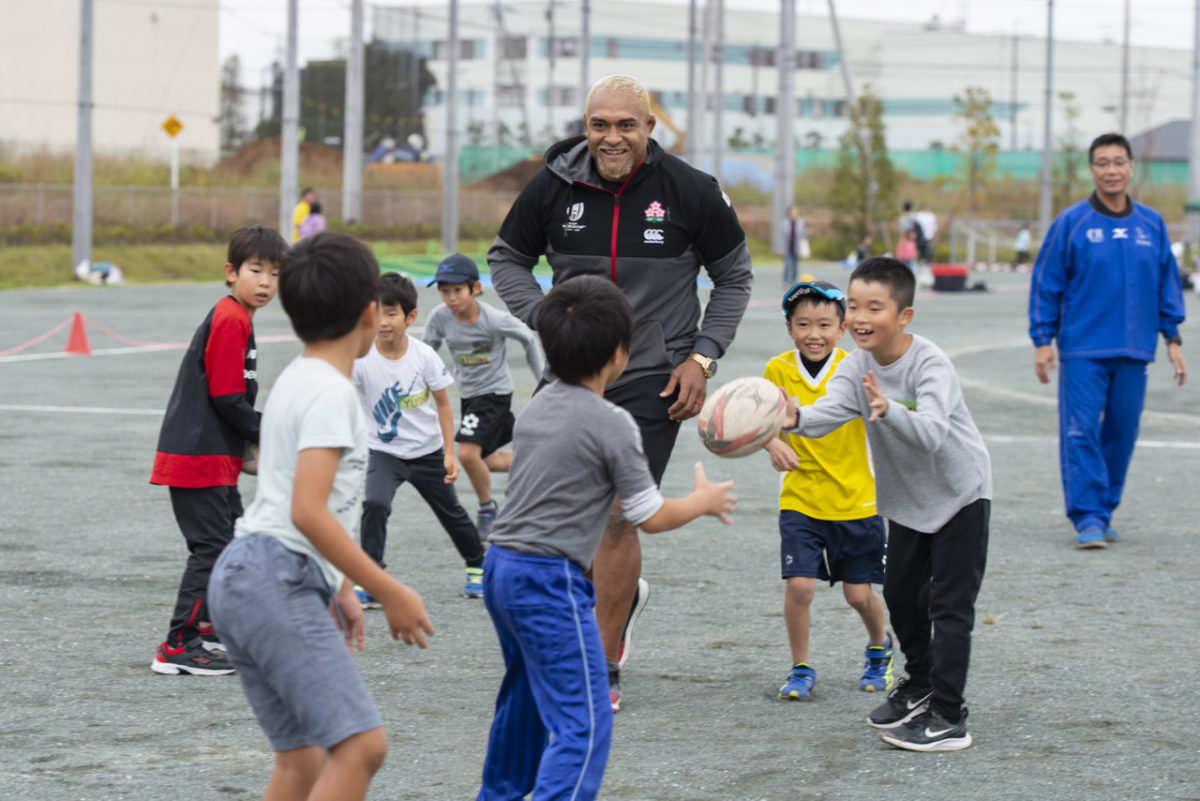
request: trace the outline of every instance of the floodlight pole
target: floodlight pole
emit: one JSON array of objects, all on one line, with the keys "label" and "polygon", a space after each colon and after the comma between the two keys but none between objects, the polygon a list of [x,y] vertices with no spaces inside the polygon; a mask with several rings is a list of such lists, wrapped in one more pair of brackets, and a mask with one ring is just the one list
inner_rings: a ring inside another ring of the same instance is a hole
[{"label": "floodlight pole", "polygon": [[287,11],[287,31],[283,89],[283,104],[281,124],[280,190],[279,213],[279,231],[288,242],[292,242],[292,207],[296,200],[298,188],[299,79],[297,64],[298,34],[298,0],[288,0]]},{"label": "floodlight pole", "polygon": [[694,167],[698,167],[698,160],[700,132],[698,127],[700,114],[699,109],[700,100],[697,95],[696,78],[696,57],[698,33],[697,10],[697,0],[689,0],[689,31],[687,51],[688,66],[687,71],[687,110],[685,152],[685,159]]},{"label": "floodlight pole", "polygon": [[775,155],[775,185],[773,195],[772,242],[782,241],[783,220],[794,200],[795,164],[794,130],[795,108],[795,0],[781,0],[779,51],[776,60],[778,87],[776,106],[777,129]]},{"label": "floodlight pole", "polygon": [[[1188,152],[1189,158],[1188,199],[1189,205],[1200,199],[1200,0],[1196,0],[1194,15],[1192,70],[1192,110]],[[1193,248],[1200,247],[1200,213],[1193,211],[1188,213],[1188,223],[1189,239]]]},{"label": "floodlight pole", "polygon": [[442,242],[444,253],[449,254],[458,250],[458,173],[457,88],[459,53],[458,0],[449,0],[449,25],[445,114],[445,153],[442,167],[443,185]]},{"label": "floodlight pole", "polygon": [[82,262],[91,259],[92,235],[92,187],[93,171],[92,148],[92,114],[93,0],[80,0],[80,35],[77,119],[77,134],[74,177],[72,244],[72,269],[76,268]]},{"label": "floodlight pole", "polygon": [[722,177],[721,157],[724,144],[723,137],[723,91],[725,35],[724,25],[725,21],[725,9],[724,0],[712,0],[714,6],[715,28],[715,40],[713,49],[714,63],[714,106],[713,113],[711,173],[720,184]]},{"label": "floodlight pole", "polygon": [[578,107],[582,108],[585,106],[587,94],[590,88],[589,78],[590,58],[590,5],[589,0],[581,0],[581,25],[579,57],[580,61],[580,77]]},{"label": "floodlight pole", "polygon": [[342,220],[347,221],[359,221],[362,216],[362,181],[364,81],[363,0],[352,0],[350,41],[347,55],[344,112]]},{"label": "floodlight pole", "polygon": [[1052,131],[1053,91],[1053,22],[1054,0],[1047,0],[1047,24],[1044,105],[1044,124],[1039,206],[1039,232],[1041,237],[1045,237],[1051,223],[1052,211],[1051,186],[1052,180]]}]

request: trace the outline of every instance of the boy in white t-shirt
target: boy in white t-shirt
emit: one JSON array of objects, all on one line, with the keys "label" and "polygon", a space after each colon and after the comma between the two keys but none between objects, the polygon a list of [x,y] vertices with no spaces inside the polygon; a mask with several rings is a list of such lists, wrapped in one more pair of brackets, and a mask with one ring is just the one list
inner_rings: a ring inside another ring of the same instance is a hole
[{"label": "boy in white t-shirt", "polygon": [[[382,567],[388,522],[395,491],[408,480],[431,508],[466,563],[466,582],[463,592],[467,597],[482,597],[484,549],[476,525],[462,506],[452,485],[460,472],[453,452],[454,420],[447,388],[454,381],[433,348],[406,333],[417,317],[417,292],[410,280],[392,271],[381,276],[381,318],[375,341],[369,352],[355,362],[353,376],[368,422],[369,462],[365,500],[362,507],[362,548]],[[378,601],[365,590],[357,590],[364,608],[378,607]]]},{"label": "boy in white t-shirt", "polygon": [[356,539],[367,459],[366,426],[350,376],[355,358],[367,352],[378,321],[378,265],[370,250],[347,234],[323,232],[292,247],[282,259],[278,295],[305,349],[276,380],[263,413],[256,498],[235,525],[235,536],[214,565],[207,595],[212,620],[260,724],[275,751],[275,764],[264,797],[362,799],[388,748],[380,720],[349,650],[365,646],[362,612],[351,586],[356,581],[381,600],[392,636],[425,648],[424,634],[434,633],[420,596],[385,573],[358,546]]}]

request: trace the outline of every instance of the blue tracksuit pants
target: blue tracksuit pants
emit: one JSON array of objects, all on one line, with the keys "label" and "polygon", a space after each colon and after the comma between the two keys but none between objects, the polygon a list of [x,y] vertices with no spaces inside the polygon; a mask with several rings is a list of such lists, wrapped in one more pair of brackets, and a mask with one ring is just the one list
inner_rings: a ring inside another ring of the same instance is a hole
[{"label": "blue tracksuit pants", "polygon": [[1079,532],[1092,524],[1108,529],[1114,511],[1120,503],[1127,472],[1137,438],[1147,383],[1147,362],[1128,358],[1061,360],[1059,382],[1060,463],[1067,515]]},{"label": "blue tracksuit pants", "polygon": [[566,558],[520,553],[494,545],[488,550],[484,566],[484,601],[497,632],[507,670],[497,697],[478,801],[517,801],[532,793],[533,801],[558,801],[596,799],[601,784],[611,743],[612,715],[605,658],[594,613],[594,588],[579,566]]}]

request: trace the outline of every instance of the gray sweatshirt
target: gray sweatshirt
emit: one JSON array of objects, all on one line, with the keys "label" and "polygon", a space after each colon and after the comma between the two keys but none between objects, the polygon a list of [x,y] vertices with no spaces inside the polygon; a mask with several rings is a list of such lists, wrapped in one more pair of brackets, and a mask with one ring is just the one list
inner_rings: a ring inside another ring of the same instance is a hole
[{"label": "gray sweatshirt", "polygon": [[914,334],[909,348],[895,363],[881,367],[869,352],[861,349],[848,354],[828,383],[826,395],[812,405],[799,409],[799,425],[791,433],[814,438],[823,436],[855,417],[869,418],[871,409],[860,379],[872,370],[880,390],[890,401],[885,416],[865,425],[876,476],[878,514],[914,530],[931,533],[940,530],[958,511],[976,500],[992,498],[990,457],[964,401],[954,368],[948,357],[930,340]]},{"label": "gray sweatshirt", "polygon": [[526,360],[536,380],[541,380],[544,370],[544,360],[534,332],[512,315],[479,301],[479,317],[472,323],[463,323],[444,305],[436,307],[428,317],[421,340],[435,350],[445,341],[454,361],[454,374],[460,397],[471,398],[487,394],[512,394],[513,385],[507,362],[506,338],[516,339],[524,347]]}]

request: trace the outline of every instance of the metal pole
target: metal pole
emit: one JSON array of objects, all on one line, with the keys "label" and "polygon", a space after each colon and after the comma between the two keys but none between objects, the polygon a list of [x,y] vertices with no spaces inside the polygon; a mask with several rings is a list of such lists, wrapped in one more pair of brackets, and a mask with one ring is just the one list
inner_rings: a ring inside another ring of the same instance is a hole
[{"label": "metal pole", "polygon": [[[712,53],[713,21],[713,7],[716,0],[705,0],[702,28],[701,62],[700,77],[700,93],[695,132],[697,140],[697,153],[698,159],[702,159],[707,148],[708,140],[705,122],[708,116],[710,97],[709,73],[713,57]],[[700,160],[692,166],[700,168]]]},{"label": "metal pole", "polygon": [[442,172],[443,178],[442,241],[444,253],[457,252],[458,234],[458,142],[457,119],[457,79],[459,57],[458,0],[449,0],[449,24],[445,119],[445,152]]},{"label": "metal pole", "polygon": [[549,0],[546,13],[548,32],[547,42],[548,46],[548,67],[546,85],[546,103],[547,125],[551,142],[555,141],[553,103],[554,75],[556,56],[555,49],[554,0]]},{"label": "metal pole", "polygon": [[[493,60],[492,94],[492,116],[491,127],[495,147],[492,152],[496,154],[501,142],[501,136],[499,112],[499,98],[501,75],[501,68],[503,55],[502,50],[505,37],[501,3],[497,0],[494,4],[492,10],[496,24],[495,38],[496,44]],[[494,155],[491,163],[492,171],[496,171],[498,168],[496,155]]]},{"label": "metal pole", "polygon": [[1124,20],[1122,54],[1122,70],[1119,130],[1123,135],[1127,132],[1128,110],[1129,49],[1130,41],[1130,0],[1125,0],[1124,7]]},{"label": "metal pole", "polygon": [[[1191,126],[1189,136],[1189,159],[1188,202],[1194,202],[1200,198],[1200,0],[1196,0],[1194,16],[1192,71],[1192,91]],[[1188,216],[1190,240],[1193,248],[1200,245],[1200,213],[1190,212]]]},{"label": "metal pole", "polygon": [[795,0],[781,0],[779,51],[776,58],[778,85],[778,94],[776,104],[776,119],[777,125],[775,163],[775,186],[773,195],[772,242],[782,241],[784,231],[780,231],[784,218],[794,199],[795,150],[794,146],[795,92]]},{"label": "metal pole", "polygon": [[590,56],[590,5],[589,0],[581,0],[581,27],[579,56],[580,60],[580,71],[579,98],[576,106],[581,108],[585,105],[586,97],[590,87],[589,78]]},{"label": "metal pole", "polygon": [[685,152],[685,159],[693,166],[697,166],[699,131],[699,100],[696,89],[696,57],[698,30],[697,13],[697,0],[689,0],[689,19],[687,57],[687,110]]},{"label": "metal pole", "polygon": [[1039,206],[1039,231],[1041,237],[1045,237],[1051,222],[1052,214],[1051,184],[1052,180],[1052,109],[1053,87],[1053,28],[1054,0],[1047,0],[1047,27],[1044,102],[1044,124]]},{"label": "metal pole", "polygon": [[712,136],[712,167],[711,174],[721,183],[721,157],[723,146],[723,66],[725,38],[724,33],[724,0],[713,0],[714,4],[715,29],[714,56],[714,102]]},{"label": "metal pole", "polygon": [[1010,150],[1014,151],[1018,149],[1017,111],[1018,103],[1018,74],[1019,52],[1019,39],[1015,33],[1012,38],[1010,109],[1010,133],[1011,137]]},{"label": "metal pole", "polygon": [[93,14],[93,0],[80,0],[80,36],[76,155],[75,159],[72,243],[72,268],[91,258],[92,236],[92,185],[93,173],[92,150],[92,106]]},{"label": "metal pole", "polygon": [[362,174],[364,107],[364,85],[363,0],[352,0],[350,41],[347,55],[344,111],[342,220],[347,221],[356,221],[362,218]]},{"label": "metal pole", "polygon": [[421,73],[419,53],[420,13],[419,8],[413,7],[413,29],[410,68],[410,103],[413,120],[412,131],[417,131],[420,124],[420,81]]},{"label": "metal pole", "polygon": [[287,32],[284,71],[283,100],[281,135],[281,158],[279,220],[279,231],[288,242],[292,241],[292,206],[296,199],[298,188],[299,80],[297,64],[298,29],[298,0],[288,0],[287,11]]},{"label": "metal pole", "polygon": [[171,191],[170,208],[170,221],[172,226],[179,225],[179,150],[177,136],[172,136],[170,142],[170,187]]}]

